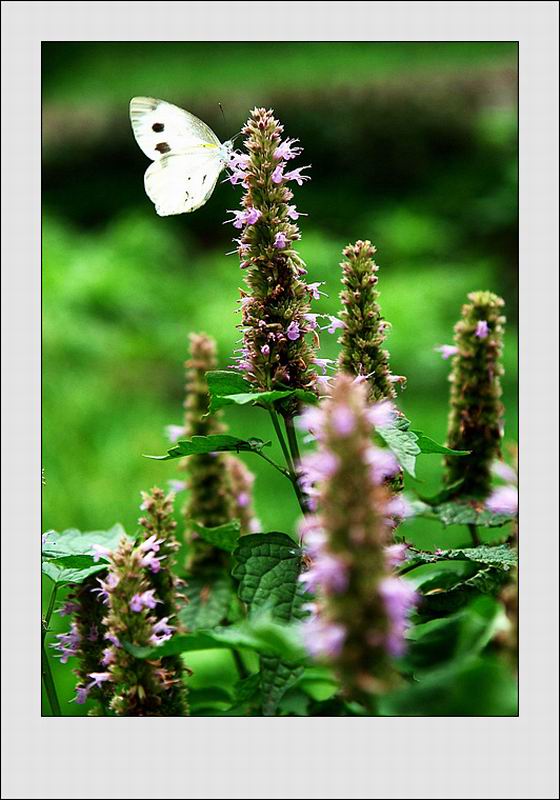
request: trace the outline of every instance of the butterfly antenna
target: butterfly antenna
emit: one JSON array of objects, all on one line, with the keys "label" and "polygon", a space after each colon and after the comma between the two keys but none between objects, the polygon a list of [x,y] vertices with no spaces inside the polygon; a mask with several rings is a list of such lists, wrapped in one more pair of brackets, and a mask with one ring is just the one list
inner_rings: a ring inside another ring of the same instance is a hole
[{"label": "butterfly antenna", "polygon": [[225,124],[226,122],[226,118],[224,110],[221,102],[218,102],[218,105],[222,114],[224,121]]}]

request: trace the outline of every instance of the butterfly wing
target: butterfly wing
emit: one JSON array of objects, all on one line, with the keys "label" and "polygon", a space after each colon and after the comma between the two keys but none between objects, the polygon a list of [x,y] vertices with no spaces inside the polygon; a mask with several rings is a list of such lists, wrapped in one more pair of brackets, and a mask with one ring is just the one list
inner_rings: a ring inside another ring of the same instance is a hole
[{"label": "butterfly wing", "polygon": [[208,126],[194,115],[170,103],[150,97],[134,97],[130,103],[130,119],[135,138],[143,152],[151,159],[156,161],[168,154],[185,150],[194,146],[220,146],[219,139]]},{"label": "butterfly wing", "polygon": [[146,169],[144,181],[146,193],[155,205],[158,215],[163,216],[192,212],[202,206],[209,198],[215,186],[223,167],[223,162],[218,148],[204,149],[196,146],[182,152],[164,154]]}]

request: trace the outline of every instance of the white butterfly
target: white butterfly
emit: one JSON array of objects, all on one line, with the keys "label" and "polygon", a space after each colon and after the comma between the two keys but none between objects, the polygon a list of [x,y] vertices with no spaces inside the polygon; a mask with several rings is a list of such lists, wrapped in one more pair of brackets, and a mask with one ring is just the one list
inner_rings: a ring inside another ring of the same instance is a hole
[{"label": "white butterfly", "polygon": [[174,105],[161,100],[148,97],[134,97],[130,103],[130,119],[136,140],[143,151],[153,162],[145,172],[144,181],[146,193],[155,205],[157,213],[161,216],[192,212],[202,206],[210,197],[220,174],[231,157],[234,144],[229,140],[222,144],[212,130],[197,117]]}]

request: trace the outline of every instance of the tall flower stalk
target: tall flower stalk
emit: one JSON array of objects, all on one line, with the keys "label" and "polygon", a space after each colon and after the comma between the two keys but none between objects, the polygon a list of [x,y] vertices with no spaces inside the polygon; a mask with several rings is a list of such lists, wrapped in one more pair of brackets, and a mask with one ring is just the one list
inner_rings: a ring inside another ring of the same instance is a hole
[{"label": "tall flower stalk", "polygon": [[315,352],[305,335],[315,328],[309,317],[311,297],[318,296],[318,286],[306,284],[302,277],[306,273],[305,264],[293,246],[300,237],[297,221],[300,214],[290,202],[294,196],[289,184],[294,181],[300,185],[308,178],[301,172],[306,167],[288,170],[288,161],[300,155],[302,149],[295,145],[296,140],[282,139],[283,127],[270,110],[253,109],[243,131],[247,153],[235,156],[232,182],[241,182],[245,192],[241,200],[242,210],[234,212],[233,225],[241,232],[236,240],[248,291],[242,293],[241,307],[242,313],[243,347],[238,361],[248,380],[261,390],[282,389],[313,389],[316,381],[314,360]]},{"label": "tall flower stalk", "polygon": [[383,319],[379,303],[378,278],[377,273],[379,268],[373,258],[376,250],[370,241],[358,241],[348,246],[342,251],[346,261],[341,262],[343,290],[340,295],[343,308],[340,316],[344,325],[339,340],[341,351],[338,362],[340,370],[354,376],[360,376],[367,380],[370,400],[374,402],[394,399],[396,395],[395,384],[404,380],[401,376],[392,375],[389,364],[389,354],[383,347],[390,324]]},{"label": "tall flower stalk", "polygon": [[499,457],[503,430],[503,406],[500,399],[502,394],[500,378],[503,373],[501,359],[505,318],[502,313],[505,301],[489,291],[477,291],[468,295],[469,302],[463,306],[461,318],[456,325],[453,350],[448,354],[452,357],[451,384],[447,444],[451,449],[471,451],[469,455],[459,458],[449,457],[445,459],[447,486],[456,486],[456,493],[464,497],[483,499],[490,495],[493,463]]},{"label": "tall flower stalk", "polygon": [[[188,567],[190,571],[206,566],[222,564],[225,554],[199,538],[192,524],[193,521],[205,527],[216,527],[239,517],[244,534],[249,532],[254,524],[252,513],[252,476],[248,469],[234,456],[216,453],[190,456],[181,462],[181,467],[186,473],[187,502],[184,508],[187,540],[190,548]],[[210,401],[206,373],[217,367],[216,342],[204,333],[190,334],[190,356],[186,363],[186,389],[184,427],[176,433],[187,437],[212,435],[225,432],[226,428],[221,418],[221,413],[208,414]]]},{"label": "tall flower stalk", "polygon": [[398,464],[392,453],[371,445],[374,425],[380,415],[380,407],[368,405],[366,385],[355,382],[350,376],[340,374],[335,380],[330,398],[305,413],[302,422],[318,440],[318,451],[304,458],[303,465],[317,512],[302,522],[301,529],[303,542],[311,561],[310,569],[300,577],[317,599],[311,619],[305,624],[305,640],[312,655],[329,659],[338,672],[348,695],[362,700],[391,686],[395,674],[390,659],[403,653],[408,615],[416,599],[415,593],[406,581],[393,575],[391,567],[402,559],[406,551],[405,545],[390,545],[395,518],[400,512],[400,506],[390,494],[385,482],[398,471]]},{"label": "tall flower stalk", "polygon": [[157,553],[164,542],[153,534],[137,546],[124,538],[112,554],[107,580],[100,583],[100,598],[107,606],[107,613],[104,619],[106,644],[103,663],[104,671],[90,674],[91,682],[83,688],[84,693],[104,683],[110,684],[114,692],[110,707],[118,716],[159,716],[184,715],[187,711],[182,680],[182,668],[178,668],[173,658],[140,658],[129,652],[126,645],[136,648],[151,648],[159,646],[170,638],[175,628],[168,615],[162,615],[168,607],[156,593],[153,585],[154,565],[157,559],[161,570],[167,570]]},{"label": "tall flower stalk", "polygon": [[[260,391],[294,389],[315,391],[317,382],[316,368],[320,361],[316,358],[315,347],[306,337],[312,333],[316,342],[317,315],[311,314],[310,301],[320,296],[319,283],[307,284],[303,278],[307,271],[304,262],[294,247],[300,236],[297,220],[301,214],[293,203],[293,193],[289,185],[292,181],[300,185],[309,177],[302,172],[306,167],[289,169],[289,162],[303,152],[294,139],[282,139],[283,127],[270,110],[254,108],[243,130],[246,153],[235,153],[232,162],[231,182],[242,184],[244,192],[241,202],[242,210],[233,211],[232,223],[240,233],[236,240],[242,268],[245,272],[246,289],[242,292],[241,305],[243,341],[237,363],[248,379]],[[301,494],[297,480],[297,473],[300,456],[293,418],[299,411],[300,401],[292,397],[271,410],[271,416],[300,505],[305,511],[307,499]],[[284,418],[285,435],[280,426],[278,410]]]}]

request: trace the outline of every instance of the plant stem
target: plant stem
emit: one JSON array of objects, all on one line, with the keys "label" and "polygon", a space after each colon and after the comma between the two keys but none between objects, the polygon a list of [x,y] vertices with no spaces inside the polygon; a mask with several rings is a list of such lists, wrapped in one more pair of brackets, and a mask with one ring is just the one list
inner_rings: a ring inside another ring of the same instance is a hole
[{"label": "plant stem", "polygon": [[288,476],[292,483],[298,502],[303,513],[308,513],[308,510],[305,498],[301,490],[296,469],[293,458],[284,438],[277,413],[275,409],[270,409],[270,416],[287,464],[288,470]]},{"label": "plant stem", "polygon": [[469,524],[468,527],[472,540],[474,546],[476,547],[480,545],[480,540],[477,529],[477,526],[473,524]]},{"label": "plant stem", "polygon": [[270,413],[271,419],[289,470],[292,475],[295,475],[295,471],[293,462],[290,453],[283,435],[278,416],[276,410],[271,408]]},{"label": "plant stem", "polygon": [[58,586],[55,584],[51,593],[48,608],[42,623],[42,633],[41,656],[42,676],[47,696],[54,716],[61,716],[61,711],[57,695],[55,683],[53,677],[47,652],[45,648],[45,641],[49,628],[50,621],[54,608]]},{"label": "plant stem", "polygon": [[[293,415],[284,415],[284,421],[291,455],[294,465],[294,471],[297,477],[299,472],[301,461],[301,459]],[[309,513],[310,509],[307,499],[304,493],[302,493],[298,482],[300,505],[304,514]]]}]

